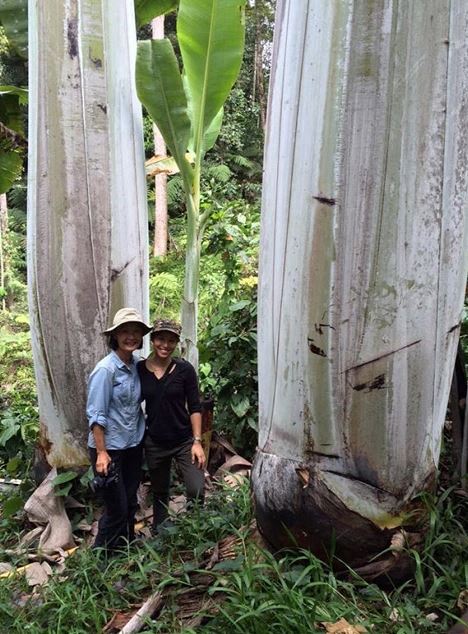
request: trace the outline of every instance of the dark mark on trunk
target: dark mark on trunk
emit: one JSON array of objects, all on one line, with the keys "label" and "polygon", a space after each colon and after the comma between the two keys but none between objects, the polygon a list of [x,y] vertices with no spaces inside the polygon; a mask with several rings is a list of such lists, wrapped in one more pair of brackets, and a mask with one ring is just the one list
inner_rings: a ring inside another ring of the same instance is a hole
[{"label": "dark mark on trunk", "polygon": [[316,451],[312,451],[311,454],[313,454],[315,456],[327,458],[340,459],[340,456],[335,454],[329,454],[321,452]]},{"label": "dark mark on trunk", "polygon": [[335,330],[337,330],[333,326],[328,324],[322,323],[315,323],[314,325],[315,329],[318,334],[323,335],[323,328],[329,328]]},{"label": "dark mark on trunk", "polygon": [[104,104],[97,104],[98,108],[100,108],[101,109],[103,113],[107,113],[107,106]]},{"label": "dark mark on trunk", "polygon": [[76,18],[68,20],[67,36],[68,42],[68,53],[71,58],[77,57],[78,53],[78,22]]},{"label": "dark mark on trunk", "polygon": [[357,391],[361,391],[365,390],[365,392],[370,392],[376,389],[384,389],[388,386],[385,385],[385,375],[381,374],[371,380],[364,383],[353,386],[351,387]]},{"label": "dark mark on trunk", "polygon": [[130,264],[134,258],[133,258],[127,262],[119,269],[112,268],[111,271],[111,282],[114,282]]},{"label": "dark mark on trunk", "polygon": [[314,344],[313,340],[309,336],[308,341],[308,346],[311,352],[318,355],[318,356],[327,357],[327,354],[320,348]]},{"label": "dark mark on trunk", "polygon": [[447,334],[449,334],[460,328],[460,323],[455,324],[457,325],[452,326],[449,330]]},{"label": "dark mark on trunk", "polygon": [[314,199],[323,204],[330,206],[335,206],[336,204],[336,199],[319,195],[317,196],[313,196]]},{"label": "dark mark on trunk", "polygon": [[370,360],[357,365],[343,371],[347,372],[361,368],[381,360],[392,355],[414,346],[421,342],[422,338],[413,342],[402,347],[392,351]]},{"label": "dark mark on trunk", "polygon": [[91,52],[90,50],[89,57],[90,61],[91,61],[95,68],[102,68],[102,61],[100,58],[96,57],[92,57]]}]

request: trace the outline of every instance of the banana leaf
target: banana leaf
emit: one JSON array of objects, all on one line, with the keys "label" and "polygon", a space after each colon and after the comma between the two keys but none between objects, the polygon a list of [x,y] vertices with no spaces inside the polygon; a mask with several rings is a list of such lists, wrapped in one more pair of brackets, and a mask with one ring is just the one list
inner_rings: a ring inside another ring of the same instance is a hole
[{"label": "banana leaf", "polygon": [[177,24],[177,33],[185,70],[192,115],[192,135],[197,156],[203,153],[204,142],[203,137],[219,113],[237,77],[241,65],[244,43],[244,0],[206,0],[202,2],[193,2],[193,0],[180,0]]},{"label": "banana leaf", "polygon": [[221,108],[205,132],[203,139],[202,150],[202,154],[204,154],[211,149],[214,145],[219,135],[222,124],[224,112],[224,107]]},{"label": "banana leaf", "polygon": [[187,100],[183,86],[177,61],[172,45],[168,39],[138,42],[136,69],[136,84],[138,96],[159,129],[171,153],[178,165],[183,175],[190,176],[191,168],[185,157],[190,137],[190,122],[187,112]]}]

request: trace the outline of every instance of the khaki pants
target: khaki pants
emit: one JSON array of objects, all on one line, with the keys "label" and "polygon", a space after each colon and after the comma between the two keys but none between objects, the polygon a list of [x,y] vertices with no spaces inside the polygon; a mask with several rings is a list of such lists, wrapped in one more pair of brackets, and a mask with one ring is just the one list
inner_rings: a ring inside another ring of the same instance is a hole
[{"label": "khaki pants", "polygon": [[153,497],[153,530],[157,531],[158,526],[168,517],[168,508],[172,461],[175,460],[181,472],[186,489],[187,503],[197,500],[202,504],[204,497],[204,471],[192,463],[191,454],[192,438],[179,445],[169,449],[156,445],[147,433],[145,440],[145,455],[150,477]]}]

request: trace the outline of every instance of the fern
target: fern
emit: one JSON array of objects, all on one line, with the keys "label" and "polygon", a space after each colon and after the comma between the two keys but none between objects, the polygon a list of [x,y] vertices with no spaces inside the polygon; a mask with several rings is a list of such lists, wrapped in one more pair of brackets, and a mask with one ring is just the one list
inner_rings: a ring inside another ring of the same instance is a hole
[{"label": "fern", "polygon": [[167,190],[167,194],[168,204],[173,205],[180,205],[184,200],[184,194],[182,178],[177,174],[168,179]]},{"label": "fern", "polygon": [[156,293],[164,293],[169,295],[178,293],[180,289],[180,281],[177,276],[171,273],[163,271],[158,273],[151,278],[150,283],[150,291]]},{"label": "fern", "polygon": [[226,160],[230,161],[236,168],[238,168],[239,172],[243,172],[249,177],[255,176],[256,177],[261,175],[262,170],[262,166],[260,162],[251,159],[246,156],[246,150],[243,155],[239,154],[230,153],[226,155]]},{"label": "fern", "polygon": [[180,298],[182,291],[183,277],[166,271],[160,271],[150,278],[150,309],[153,316],[157,317],[163,315],[168,318],[179,319],[180,302]]},{"label": "fern", "polygon": [[26,209],[27,194],[27,186],[22,182],[12,186],[8,193],[8,198],[9,206],[21,209]]},{"label": "fern", "polygon": [[19,233],[25,233],[26,225],[26,214],[24,210],[16,207],[8,209],[8,219],[9,229],[14,232]]},{"label": "fern", "polygon": [[250,170],[254,168],[254,162],[242,155],[238,154],[231,154],[230,153],[229,158],[234,164],[247,170]]},{"label": "fern", "polygon": [[209,179],[213,179],[221,183],[227,183],[232,177],[232,172],[228,166],[224,164],[220,164],[216,165],[210,165],[207,169],[207,176]]}]

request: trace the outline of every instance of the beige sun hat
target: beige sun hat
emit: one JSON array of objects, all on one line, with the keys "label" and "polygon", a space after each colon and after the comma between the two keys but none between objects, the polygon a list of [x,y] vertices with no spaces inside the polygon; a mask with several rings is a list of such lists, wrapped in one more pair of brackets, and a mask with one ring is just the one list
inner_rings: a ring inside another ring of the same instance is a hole
[{"label": "beige sun hat", "polygon": [[121,309],[116,312],[113,321],[113,325],[101,333],[104,334],[109,334],[115,330],[120,326],[126,323],[137,323],[142,326],[145,335],[152,329],[143,320],[142,316],[135,308],[126,307]]}]

